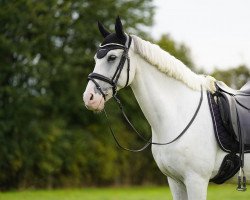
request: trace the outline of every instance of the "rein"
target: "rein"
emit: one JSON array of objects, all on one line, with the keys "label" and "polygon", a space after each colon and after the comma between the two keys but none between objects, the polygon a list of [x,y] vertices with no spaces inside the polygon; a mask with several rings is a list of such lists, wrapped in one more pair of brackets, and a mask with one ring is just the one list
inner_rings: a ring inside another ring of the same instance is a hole
[{"label": "rein", "polygon": [[203,90],[201,86],[201,94],[200,98],[199,103],[194,114],[189,122],[186,126],[181,132],[178,136],[169,142],[162,143],[152,142],[152,137],[149,138],[151,139],[146,139],[142,134],[137,131],[137,130],[129,120],[125,112],[124,111],[123,106],[121,102],[117,96],[113,96],[119,107],[125,120],[139,137],[147,143],[139,149],[130,149],[122,146],[118,140],[112,128],[106,111],[104,107],[104,112],[107,122],[109,129],[114,139],[118,146],[119,147],[124,150],[132,152],[140,152],[144,150],[150,145],[168,145],[176,141],[184,135],[186,131],[187,131],[194,121],[201,107],[203,99]]},{"label": "rein", "polygon": [[[132,152],[140,152],[144,150],[150,145],[167,145],[172,143],[176,141],[184,135],[184,134],[192,124],[194,121],[201,107],[201,106],[203,99],[203,89],[201,85],[201,94],[200,98],[199,103],[194,114],[191,119],[187,125],[178,136],[169,142],[163,143],[152,142],[152,137],[149,138],[151,139],[147,139],[140,133],[137,130],[130,121],[127,116],[125,112],[122,104],[120,100],[117,96],[117,83],[126,61],[127,59],[127,78],[126,83],[124,87],[128,86],[129,79],[130,63],[130,59],[128,55],[128,51],[131,44],[132,39],[131,36],[128,36],[128,41],[124,46],[119,44],[109,44],[101,46],[100,46],[99,50],[108,51],[107,47],[108,48],[113,49],[117,49],[114,47],[120,48],[118,49],[123,49],[123,51],[121,59],[113,76],[111,79],[100,74],[96,73],[90,73],[88,76],[88,80],[92,80],[95,85],[97,89],[102,95],[105,100],[106,100],[106,96],[105,94],[98,83],[95,79],[103,81],[111,85],[112,87],[113,96],[121,111],[123,116],[126,121],[134,131],[142,140],[146,142],[146,144],[140,148],[138,149],[130,149],[122,146],[116,136],[111,126],[111,124],[107,113],[104,107],[104,112],[107,122],[110,131],[116,143],[121,149]],[[107,54],[103,54],[101,56],[103,57]]]}]

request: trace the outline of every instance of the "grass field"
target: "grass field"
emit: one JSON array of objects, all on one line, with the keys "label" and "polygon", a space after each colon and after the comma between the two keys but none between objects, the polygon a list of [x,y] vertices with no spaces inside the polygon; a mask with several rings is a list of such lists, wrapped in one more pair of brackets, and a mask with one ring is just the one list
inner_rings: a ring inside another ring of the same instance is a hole
[{"label": "grass field", "polygon": [[[171,196],[170,191],[168,187],[134,187],[130,188],[89,188],[77,189],[55,190],[37,190],[4,192],[0,193],[0,200],[160,200],[168,200],[172,199]],[[208,195],[208,200],[250,200],[250,191],[243,192],[237,192],[235,189],[235,185],[227,185],[217,186],[213,185],[209,186]]]}]

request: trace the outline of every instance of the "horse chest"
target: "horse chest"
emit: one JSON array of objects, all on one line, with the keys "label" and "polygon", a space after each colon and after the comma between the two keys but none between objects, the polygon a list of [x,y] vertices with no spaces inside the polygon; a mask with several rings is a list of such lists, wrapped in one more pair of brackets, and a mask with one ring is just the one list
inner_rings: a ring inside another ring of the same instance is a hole
[{"label": "horse chest", "polygon": [[186,162],[182,153],[181,152],[170,150],[172,149],[168,147],[156,146],[153,145],[152,148],[152,153],[155,161],[157,165],[163,174],[176,180],[183,181],[184,174],[185,170]]}]

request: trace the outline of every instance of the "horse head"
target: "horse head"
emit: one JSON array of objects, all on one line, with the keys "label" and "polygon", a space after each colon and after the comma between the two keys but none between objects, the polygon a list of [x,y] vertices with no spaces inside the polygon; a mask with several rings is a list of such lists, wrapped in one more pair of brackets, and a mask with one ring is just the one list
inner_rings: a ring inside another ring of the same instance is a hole
[{"label": "horse head", "polygon": [[115,25],[115,32],[111,33],[98,21],[98,27],[100,32],[104,39],[97,50],[97,52],[94,57],[95,61],[95,66],[93,72],[89,74],[88,78],[89,82],[83,95],[83,100],[86,106],[89,110],[98,111],[103,110],[105,102],[106,102],[111,98],[116,95],[117,91],[131,84],[135,74],[135,66],[132,59],[130,62],[130,57],[132,57],[133,51],[132,37],[124,32],[122,23],[119,17],[117,17]]}]

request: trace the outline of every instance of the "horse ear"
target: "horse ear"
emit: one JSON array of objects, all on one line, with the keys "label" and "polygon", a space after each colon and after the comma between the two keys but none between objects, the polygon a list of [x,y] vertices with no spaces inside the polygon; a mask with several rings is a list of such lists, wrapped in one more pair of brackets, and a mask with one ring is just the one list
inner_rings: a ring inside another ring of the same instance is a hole
[{"label": "horse ear", "polygon": [[122,39],[126,39],[126,36],[123,30],[123,26],[121,22],[119,15],[116,19],[115,28],[116,34],[118,38]]},{"label": "horse ear", "polygon": [[98,27],[100,32],[104,38],[108,36],[110,33],[103,25],[103,24],[98,21]]}]

